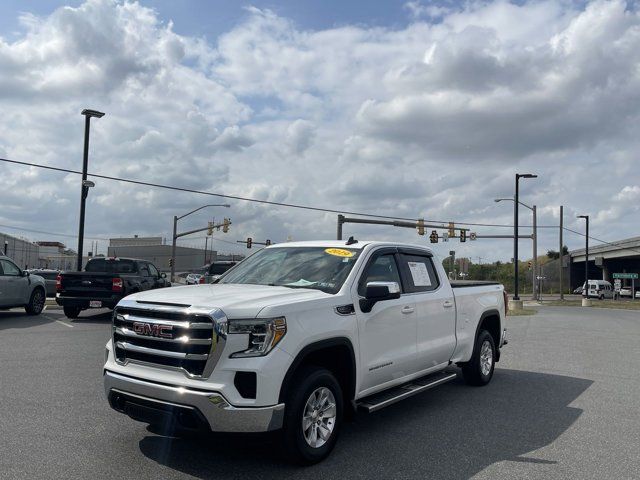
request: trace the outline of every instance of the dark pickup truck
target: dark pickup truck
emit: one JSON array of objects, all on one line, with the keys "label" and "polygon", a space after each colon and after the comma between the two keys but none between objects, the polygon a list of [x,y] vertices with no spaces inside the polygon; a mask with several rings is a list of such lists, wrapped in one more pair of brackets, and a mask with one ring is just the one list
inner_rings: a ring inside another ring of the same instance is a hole
[{"label": "dark pickup truck", "polygon": [[64,272],[59,275],[56,281],[56,304],[63,306],[65,315],[69,318],[77,318],[81,311],[90,308],[108,308],[113,309],[122,298],[133,293],[154,289],[167,287],[171,285],[164,273],[159,273],[158,269],[150,262],[142,260],[123,258],[95,258],[88,261],[83,272]]}]

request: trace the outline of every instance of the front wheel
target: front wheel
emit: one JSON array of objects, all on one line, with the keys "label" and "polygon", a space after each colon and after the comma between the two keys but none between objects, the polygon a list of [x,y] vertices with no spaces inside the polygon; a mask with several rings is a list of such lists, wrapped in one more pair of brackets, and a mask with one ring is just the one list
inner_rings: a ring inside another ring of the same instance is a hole
[{"label": "front wheel", "polygon": [[472,357],[470,361],[461,366],[464,379],[468,385],[483,386],[489,383],[493,375],[495,366],[496,350],[494,339],[488,331],[482,330],[477,337]]},{"label": "front wheel", "polygon": [[63,309],[65,316],[70,319],[75,319],[78,317],[81,310],[80,307],[78,307],[64,306]]},{"label": "front wheel", "polygon": [[36,288],[32,293],[29,302],[25,307],[25,310],[28,315],[39,315],[44,308],[45,302],[45,292],[40,288]]},{"label": "front wheel", "polygon": [[292,462],[309,465],[320,462],[329,455],[336,443],[343,416],[343,395],[341,387],[333,374],[324,368],[314,367],[303,368],[296,377],[286,403],[284,425],[282,435],[286,455]]}]

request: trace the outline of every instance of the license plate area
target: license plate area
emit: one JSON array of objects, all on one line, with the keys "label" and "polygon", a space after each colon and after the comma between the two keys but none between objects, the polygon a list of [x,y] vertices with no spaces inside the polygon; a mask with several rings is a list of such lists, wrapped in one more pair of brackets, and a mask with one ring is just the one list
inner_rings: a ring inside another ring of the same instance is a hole
[{"label": "license plate area", "polygon": [[89,307],[92,308],[101,308],[102,306],[102,301],[91,300],[89,303]]}]

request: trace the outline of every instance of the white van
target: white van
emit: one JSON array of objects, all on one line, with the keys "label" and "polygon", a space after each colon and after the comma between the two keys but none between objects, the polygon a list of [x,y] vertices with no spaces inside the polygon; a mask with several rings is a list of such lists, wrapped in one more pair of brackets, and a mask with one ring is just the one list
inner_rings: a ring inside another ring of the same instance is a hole
[{"label": "white van", "polygon": [[610,298],[616,298],[616,293],[611,283],[607,281],[601,280],[588,280],[588,289],[585,294],[585,291],[583,287],[583,296],[590,298],[597,298],[601,299]]}]

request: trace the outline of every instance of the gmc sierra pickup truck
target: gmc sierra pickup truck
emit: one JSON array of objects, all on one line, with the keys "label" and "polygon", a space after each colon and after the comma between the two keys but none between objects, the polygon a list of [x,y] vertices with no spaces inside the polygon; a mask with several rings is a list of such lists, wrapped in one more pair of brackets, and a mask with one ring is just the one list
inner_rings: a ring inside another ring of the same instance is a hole
[{"label": "gmc sierra pickup truck", "polygon": [[107,343],[103,376],[106,394],[111,408],[147,423],[171,428],[224,432],[255,432],[279,430],[286,456],[298,463],[311,464],[324,459],[334,447],[345,416],[356,410],[372,412],[457,377],[459,371],[468,384],[480,386],[490,382],[502,347],[506,342],[504,289],[500,284],[465,282],[450,284],[442,266],[427,247],[392,243],[356,241],[322,241],[279,244],[259,251],[224,274],[216,283],[137,293],[120,301],[113,312],[112,339]]},{"label": "gmc sierra pickup truck", "polygon": [[90,308],[114,308],[119,301],[126,296],[133,293],[171,286],[165,274],[159,272],[153,263],[142,260],[113,257],[105,258],[99,257],[88,261],[83,272],[64,272],[58,275],[56,282],[56,303],[62,306],[67,318],[77,318],[81,311]]}]

